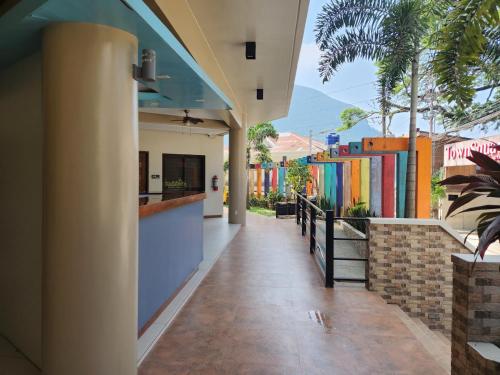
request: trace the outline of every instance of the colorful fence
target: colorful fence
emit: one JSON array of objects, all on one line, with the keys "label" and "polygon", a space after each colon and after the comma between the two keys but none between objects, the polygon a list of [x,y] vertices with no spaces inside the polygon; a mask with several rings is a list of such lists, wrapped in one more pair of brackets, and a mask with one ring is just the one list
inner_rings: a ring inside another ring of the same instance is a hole
[{"label": "colorful fence", "polygon": [[[338,157],[331,158],[327,152],[321,153],[297,160],[308,166],[314,180],[306,185],[306,192],[308,196],[316,195],[329,201],[331,205],[336,207],[338,216],[343,214],[347,208],[351,207],[357,202],[364,202],[367,208],[378,217],[403,217],[405,206],[406,173],[408,138],[365,138],[360,142],[352,142],[348,145],[343,145],[339,147]],[[417,137],[417,177],[416,210],[418,218],[430,218],[431,194],[431,140],[427,137]],[[253,192],[256,196],[260,197],[271,190],[285,192],[285,183],[287,162],[259,164],[252,165],[249,174],[250,187],[254,187]]]}]

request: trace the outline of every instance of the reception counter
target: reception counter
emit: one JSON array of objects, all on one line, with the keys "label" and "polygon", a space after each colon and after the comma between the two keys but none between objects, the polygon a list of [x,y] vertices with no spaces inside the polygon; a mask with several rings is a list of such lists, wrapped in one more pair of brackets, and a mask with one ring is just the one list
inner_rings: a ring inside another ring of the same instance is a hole
[{"label": "reception counter", "polygon": [[153,322],[176,292],[189,278],[197,269],[203,258],[203,201],[206,197],[206,193],[192,192],[178,192],[167,194],[155,194],[139,196],[139,292],[138,325],[140,334]]}]

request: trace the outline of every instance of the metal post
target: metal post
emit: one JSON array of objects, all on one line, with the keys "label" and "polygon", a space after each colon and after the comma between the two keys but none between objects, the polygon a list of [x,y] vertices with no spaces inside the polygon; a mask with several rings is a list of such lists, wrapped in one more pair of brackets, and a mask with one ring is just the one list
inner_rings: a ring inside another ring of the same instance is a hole
[{"label": "metal post", "polygon": [[365,283],[365,287],[368,291],[369,289],[369,263],[370,255],[369,244],[370,244],[369,240],[370,236],[369,231],[370,222],[371,221],[368,220],[364,221],[365,225],[365,235],[368,240],[364,243],[366,243],[366,253],[365,255],[367,259],[365,263],[365,279],[366,279]]},{"label": "metal post", "polygon": [[300,216],[301,198],[299,194],[297,192],[296,209],[296,222],[298,226],[300,223]]},{"label": "metal post", "polygon": [[325,287],[332,288],[334,283],[334,260],[333,262],[334,254],[334,219],[334,212],[331,210],[326,210],[326,237],[325,241],[326,245],[325,258]]},{"label": "metal post", "polygon": [[315,234],[316,236],[316,209],[312,207],[310,209],[310,252],[312,255],[315,251],[316,245]]},{"label": "metal post", "polygon": [[307,203],[304,199],[302,202],[302,236],[305,236],[307,228],[306,229],[307,221]]}]

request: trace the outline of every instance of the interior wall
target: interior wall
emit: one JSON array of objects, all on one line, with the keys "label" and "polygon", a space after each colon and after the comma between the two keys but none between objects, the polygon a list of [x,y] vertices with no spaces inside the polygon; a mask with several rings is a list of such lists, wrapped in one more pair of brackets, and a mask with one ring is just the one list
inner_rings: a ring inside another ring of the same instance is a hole
[{"label": "interior wall", "polygon": [[0,333],[4,335],[37,365],[41,367],[41,283],[42,261],[42,151],[43,136],[41,88],[41,56],[36,54],[0,71],[0,199],[1,203],[0,218],[0,235],[2,242],[0,249]]},{"label": "interior wall", "polygon": [[[139,130],[139,145],[140,151],[149,151],[149,193],[160,193],[162,190],[162,153],[181,154],[205,155],[205,183],[207,198],[204,202],[204,215],[209,216],[222,215],[223,211],[223,136],[218,136],[210,138],[206,135],[200,134],[184,134],[164,131],[146,130]],[[215,175],[219,176],[219,191],[213,191],[211,187],[211,179]],[[160,175],[159,179],[152,179],[151,175]]]}]

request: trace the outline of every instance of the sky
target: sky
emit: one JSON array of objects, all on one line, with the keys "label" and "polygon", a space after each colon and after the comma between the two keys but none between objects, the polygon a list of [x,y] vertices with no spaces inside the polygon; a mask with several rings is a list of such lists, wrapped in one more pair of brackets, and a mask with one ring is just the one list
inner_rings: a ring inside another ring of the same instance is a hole
[{"label": "sky", "polygon": [[[295,84],[314,88],[336,99],[359,107],[365,110],[372,110],[376,108],[375,100],[377,95],[376,85],[376,68],[373,62],[365,60],[357,60],[351,63],[344,64],[328,83],[323,84],[319,76],[318,67],[320,52],[315,43],[314,30],[315,19],[323,4],[330,0],[310,0],[309,10],[305,30],[296,76]],[[408,133],[409,113],[395,115],[392,122],[391,130],[397,137]],[[491,131],[486,134],[476,129],[475,131],[462,132],[462,136],[479,137],[491,134],[498,133],[498,131]],[[417,124],[420,129],[427,131],[429,127],[427,121],[420,117]],[[371,125],[381,130],[377,122],[371,120]],[[338,127],[340,123],[332,123],[332,128]]]}]

